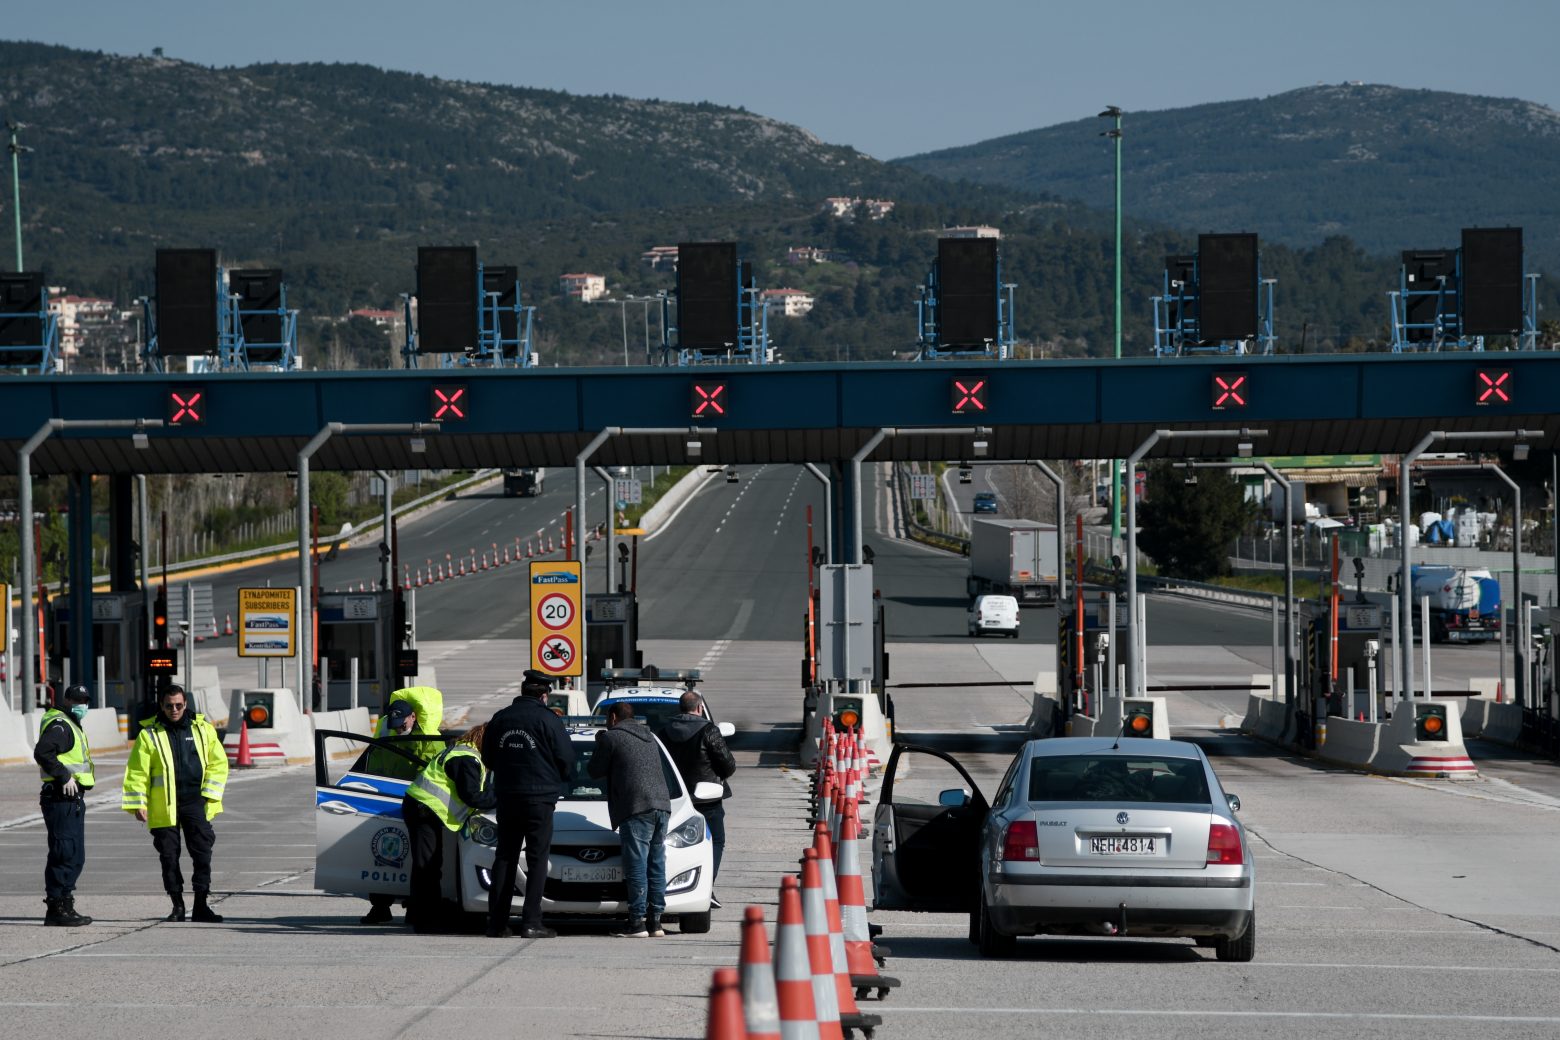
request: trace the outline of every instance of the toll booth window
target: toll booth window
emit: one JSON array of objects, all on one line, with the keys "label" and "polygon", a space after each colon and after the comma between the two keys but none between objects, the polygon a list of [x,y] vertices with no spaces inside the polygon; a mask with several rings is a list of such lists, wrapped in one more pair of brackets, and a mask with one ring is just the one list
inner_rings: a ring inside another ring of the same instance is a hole
[{"label": "toll booth window", "polygon": [[99,623],[94,625],[94,644],[95,652],[104,658],[104,679],[110,682],[123,682],[126,678],[126,663],[123,659],[124,648],[123,629],[119,623]]},{"label": "toll booth window", "polygon": [[358,662],[358,676],[360,681],[378,680],[379,676],[377,669],[378,656],[375,650],[375,625],[371,623],[357,624],[338,624],[322,626],[323,655],[329,666],[329,676],[332,681],[346,682],[350,673],[350,661],[355,657]]}]

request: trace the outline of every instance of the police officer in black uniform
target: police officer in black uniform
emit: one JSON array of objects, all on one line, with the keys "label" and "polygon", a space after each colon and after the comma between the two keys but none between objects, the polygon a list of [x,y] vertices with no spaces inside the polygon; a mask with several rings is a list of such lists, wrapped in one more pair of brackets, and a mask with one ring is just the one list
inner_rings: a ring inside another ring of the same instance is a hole
[{"label": "police officer in black uniform", "polygon": [[84,866],[84,795],[95,784],[90,749],[81,725],[86,717],[90,695],[87,687],[75,683],[64,691],[64,709],[52,708],[44,713],[33,755],[41,770],[40,808],[46,825],[48,849],[45,874],[47,912],[45,925],[71,927],[89,925],[93,919],[75,912],[73,891]]},{"label": "police officer in black uniform", "polygon": [[521,842],[526,846],[527,880],[519,931],[523,938],[552,938],[557,932],[542,925],[541,910],[555,806],[568,781],[576,756],[562,719],[545,704],[552,680],[544,672],[525,670],[520,696],[490,719],[482,743],[482,762],[493,772],[498,832],[489,905],[487,937],[504,938],[513,934],[508,926]]}]

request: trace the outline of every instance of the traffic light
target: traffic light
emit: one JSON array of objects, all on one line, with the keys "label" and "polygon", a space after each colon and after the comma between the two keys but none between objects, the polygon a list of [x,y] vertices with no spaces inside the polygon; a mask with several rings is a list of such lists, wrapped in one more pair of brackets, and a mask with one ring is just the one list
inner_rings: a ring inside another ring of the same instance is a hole
[{"label": "traffic light", "polygon": [[849,730],[860,725],[862,718],[862,698],[856,697],[834,696],[833,701],[833,722],[836,727]]},{"label": "traffic light", "polygon": [[1211,409],[1217,411],[1246,409],[1249,400],[1247,372],[1216,372],[1211,375]]},{"label": "traffic light", "polygon": [[243,696],[244,700],[243,720],[250,729],[265,728],[272,728],[274,721],[274,693],[267,691],[246,691]]},{"label": "traffic light", "polygon": [[1479,368],[1476,372],[1474,387],[1475,404],[1480,406],[1499,405],[1508,405],[1512,403],[1513,383],[1511,369]]},{"label": "traffic light", "polygon": [[168,616],[166,590],[159,590],[154,600],[153,617],[153,644],[160,649],[166,649],[168,645]]},{"label": "traffic light", "polygon": [[467,388],[464,384],[445,384],[431,386],[430,416],[433,421],[448,422],[468,419],[469,415]]},{"label": "traffic light", "polygon": [[1448,740],[1446,708],[1443,704],[1422,704],[1416,706],[1416,741],[1444,741]]},{"label": "traffic light", "polygon": [[952,413],[956,415],[983,413],[987,410],[986,397],[989,382],[984,378],[964,377],[951,380],[950,387],[950,401]]},{"label": "traffic light", "polygon": [[1122,735],[1136,737],[1153,738],[1153,706],[1151,702],[1147,704],[1134,704],[1126,712],[1123,722]]},{"label": "traffic light", "polygon": [[724,417],[727,413],[729,398],[725,381],[697,381],[691,384],[690,395],[690,409],[691,417],[697,419],[711,419]]},{"label": "traffic light", "polygon": [[171,427],[205,425],[206,405],[203,387],[180,386],[170,388],[167,392],[167,425]]}]

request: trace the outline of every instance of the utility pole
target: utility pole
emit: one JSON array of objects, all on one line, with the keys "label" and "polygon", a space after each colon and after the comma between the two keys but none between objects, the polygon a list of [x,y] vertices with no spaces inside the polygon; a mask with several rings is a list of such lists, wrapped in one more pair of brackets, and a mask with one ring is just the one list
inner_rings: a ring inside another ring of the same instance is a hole
[{"label": "utility pole", "polygon": [[[1114,357],[1120,360],[1122,348],[1122,213],[1121,178],[1122,111],[1118,106],[1109,105],[1098,117],[1113,119],[1114,127],[1101,134],[1114,141]],[[1121,459],[1111,462],[1112,478],[1112,520],[1111,543],[1113,553],[1120,544],[1121,532],[1121,499],[1123,492],[1123,475]],[[1135,474],[1127,478],[1131,484],[1126,493],[1135,494]]]},{"label": "utility pole", "polygon": [[18,143],[17,134],[27,125],[8,119],[5,125],[9,133],[9,141],[8,150],[11,156],[13,179],[13,208],[15,235],[16,271],[21,272],[23,268],[22,224],[20,212],[19,181],[19,157],[21,153],[32,150]]}]

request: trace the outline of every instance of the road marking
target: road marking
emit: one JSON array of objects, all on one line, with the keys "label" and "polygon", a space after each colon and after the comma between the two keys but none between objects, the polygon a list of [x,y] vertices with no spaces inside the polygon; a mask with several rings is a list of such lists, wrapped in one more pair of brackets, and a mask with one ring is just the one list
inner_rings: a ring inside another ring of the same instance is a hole
[{"label": "road marking", "polygon": [[[1082,1008],[996,1007],[906,1007],[873,1004],[873,1012],[881,1014],[956,1014],[968,1016],[980,1014],[1086,1016],[1096,1017],[1111,1016],[1139,1017],[1289,1019],[1463,1022],[1476,1023],[1560,1023],[1560,1016],[1522,1016],[1428,1013],[1289,1011],[1205,1010]],[[92,1007],[112,1007],[116,1005],[94,1005]]]}]

